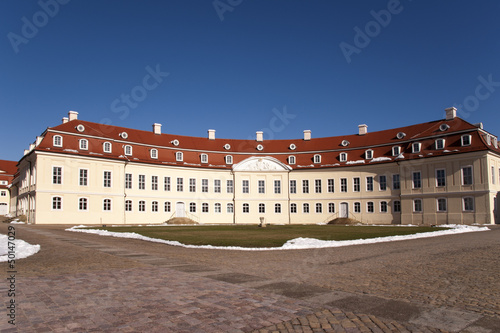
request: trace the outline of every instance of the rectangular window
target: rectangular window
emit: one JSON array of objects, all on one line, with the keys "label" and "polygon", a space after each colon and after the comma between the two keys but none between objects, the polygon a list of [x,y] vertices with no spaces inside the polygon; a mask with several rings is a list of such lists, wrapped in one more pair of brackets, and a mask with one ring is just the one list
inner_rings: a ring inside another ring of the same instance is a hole
[{"label": "rectangular window", "polygon": [[491,170],[492,184],[495,184],[496,179],[495,174],[495,167],[493,166],[492,165]]},{"label": "rectangular window", "polygon": [[303,180],[302,183],[302,193],[309,193],[309,181],[307,180]]},{"label": "rectangular window", "polygon": [[303,206],[303,213],[309,213],[309,205],[308,203],[304,203]]},{"label": "rectangular window", "polygon": [[158,203],[157,201],[153,201],[152,203],[152,207],[151,208],[152,212],[158,212]]},{"label": "rectangular window", "polygon": [[374,211],[374,203],[372,202],[367,202],[367,212],[369,213],[373,213]]},{"label": "rectangular window", "polygon": [[171,189],[171,178],[169,177],[164,177],[164,191],[170,191]]},{"label": "rectangular window", "polygon": [[445,169],[437,169],[436,172],[436,186],[439,187],[444,187],[446,184],[446,174]]},{"label": "rectangular window", "polygon": [[196,192],[196,179],[192,178],[190,178],[189,181],[189,192]]},{"label": "rectangular window", "polygon": [[196,213],[196,203],[192,202],[189,205],[189,212],[192,213]]},{"label": "rectangular window", "polygon": [[86,169],[80,169],[79,176],[79,185],[82,186],[87,186],[88,184],[88,170]]},{"label": "rectangular window", "polygon": [[177,178],[177,192],[183,192],[183,178]]},{"label": "rectangular window", "polygon": [[128,189],[132,189],[132,174],[128,173],[125,176],[125,188]]},{"label": "rectangular window", "polygon": [[275,205],[275,213],[281,213],[281,204],[277,203]]},{"label": "rectangular window", "polygon": [[380,191],[385,191],[387,188],[387,177],[384,175],[380,175],[379,178],[379,187]]},{"label": "rectangular window", "polygon": [[242,193],[249,193],[249,180],[242,180]]},{"label": "rectangular window", "polygon": [[467,166],[462,168],[462,185],[472,185],[473,183],[473,179],[472,166]]},{"label": "rectangular window", "polygon": [[393,203],[393,211],[396,212],[401,212],[401,202],[399,200],[395,200]]},{"label": "rectangular window", "polygon": [[464,197],[463,200],[463,211],[468,212],[474,211],[474,198],[472,197]]},{"label": "rectangular window", "polygon": [[53,176],[52,183],[55,184],[62,184],[62,167],[53,167]]},{"label": "rectangular window", "polygon": [[132,211],[132,201],[130,200],[126,200],[125,203],[125,211],[129,212]]},{"label": "rectangular window", "polygon": [[393,189],[395,190],[399,190],[400,188],[400,175],[398,174],[394,174],[393,177]]},{"label": "rectangular window", "polygon": [[202,192],[204,193],[208,193],[208,179],[202,179]]},{"label": "rectangular window", "polygon": [[414,199],[413,204],[414,212],[422,212],[422,200],[420,199]]},{"label": "rectangular window", "polygon": [[355,177],[354,179],[353,177],[353,191],[356,192],[360,192],[360,179],[359,177]]},{"label": "rectangular window", "polygon": [[215,181],[214,179],[214,193],[221,193],[221,180],[216,179]]},{"label": "rectangular window", "polygon": [[88,199],[86,198],[79,198],[79,210],[82,211],[87,211],[88,209]]},{"label": "rectangular window", "polygon": [[296,180],[290,180],[290,192],[291,194],[295,194],[296,192]]},{"label": "rectangular window", "polygon": [[145,190],[145,175],[139,175],[138,184],[138,189],[141,190]]},{"label": "rectangular window", "polygon": [[139,201],[139,212],[144,212],[145,210],[145,201]]},{"label": "rectangular window", "polygon": [[103,176],[103,186],[106,187],[111,187],[111,171],[104,171]]},{"label": "rectangular window", "polygon": [[334,179],[328,179],[328,192],[330,193],[334,193]]},{"label": "rectangular window", "polygon": [[437,201],[437,208],[438,212],[446,212],[447,208],[447,202],[445,198],[438,198]]},{"label": "rectangular window", "polygon": [[5,191],[1,191],[1,194],[0,195],[3,196],[7,196],[7,192]]},{"label": "rectangular window", "polygon": [[347,192],[347,178],[342,178],[340,179],[341,185],[340,183],[341,189],[340,187],[341,192]]},{"label": "rectangular window", "polygon": [[435,142],[435,149],[438,150],[444,149],[445,145],[445,140],[443,139],[437,139]]},{"label": "rectangular window", "polygon": [[360,202],[355,202],[354,205],[354,212],[356,213],[360,213],[361,211],[361,206]]},{"label": "rectangular window", "polygon": [[265,181],[263,180],[258,180],[258,193],[265,193]]},{"label": "rectangular window", "polygon": [[367,178],[366,176],[366,191],[373,191],[373,178],[372,176],[368,176]]},{"label": "rectangular window", "polygon": [[293,202],[290,206],[290,212],[293,213],[297,213],[297,205],[294,203]]},{"label": "rectangular window", "polygon": [[242,209],[243,213],[249,213],[249,204],[247,203],[243,203]]},{"label": "rectangular window", "polygon": [[470,146],[471,144],[471,135],[463,135],[462,138],[461,136],[462,146]]},{"label": "rectangular window", "polygon": [[164,204],[164,211],[166,212],[170,212],[171,210],[171,203],[167,201]]},{"label": "rectangular window", "polygon": [[321,193],[322,189],[321,183],[321,179],[316,179],[315,182],[315,193]]},{"label": "rectangular window", "polygon": [[156,191],[157,189],[158,191],[158,176],[152,176],[151,185],[152,190]]},{"label": "rectangular window", "polygon": [[380,204],[380,212],[385,213],[389,210],[387,208],[388,206],[386,201],[385,201],[381,201]]},{"label": "rectangular window", "polygon": [[328,206],[328,212],[332,214],[333,213],[335,213],[335,204],[333,203],[329,203]]},{"label": "rectangular window", "polygon": [[413,187],[414,189],[421,188],[421,172],[419,171],[415,172],[413,172],[412,177],[413,177],[412,181],[413,183]]},{"label": "rectangular window", "polygon": [[316,213],[322,213],[322,204],[320,203],[316,203]]},{"label": "rectangular window", "polygon": [[234,193],[234,185],[233,180],[227,180],[226,183],[226,189],[227,193]]},{"label": "rectangular window", "polygon": [[412,146],[412,152],[415,153],[419,153],[421,149],[421,143],[413,143]]},{"label": "rectangular window", "polygon": [[276,194],[280,194],[281,192],[281,181],[279,180],[274,180],[274,193]]}]

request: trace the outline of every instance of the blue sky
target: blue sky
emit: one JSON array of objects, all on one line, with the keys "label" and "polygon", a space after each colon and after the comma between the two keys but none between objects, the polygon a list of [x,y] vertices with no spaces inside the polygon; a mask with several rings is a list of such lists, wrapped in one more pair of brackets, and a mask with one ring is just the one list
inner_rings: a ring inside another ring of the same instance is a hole
[{"label": "blue sky", "polygon": [[147,130],[156,122],[163,124],[162,132],[205,137],[209,128],[216,129],[217,138],[254,138],[256,130],[264,130],[265,139],[301,138],[303,129],[311,129],[313,138],[357,133],[357,124],[365,123],[373,131],[441,119],[446,107],[462,105],[458,115],[472,123],[483,122],[486,130],[500,135],[500,42],[500,1],[434,1],[414,0],[388,1],[208,0],[136,1],[52,0],[30,1],[5,0],[0,2],[0,110],[2,117],[0,136],[0,159],[18,160],[31,142],[47,128],[58,125],[69,110],[79,111],[79,119]]}]

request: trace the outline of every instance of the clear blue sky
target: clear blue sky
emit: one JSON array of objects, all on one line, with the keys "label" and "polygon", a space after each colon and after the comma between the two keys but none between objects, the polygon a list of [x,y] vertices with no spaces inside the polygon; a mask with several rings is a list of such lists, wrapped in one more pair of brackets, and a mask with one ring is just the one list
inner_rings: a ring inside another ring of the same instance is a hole
[{"label": "clear blue sky", "polygon": [[163,123],[163,132],[205,137],[209,128],[216,129],[217,138],[253,138],[257,130],[264,130],[266,139],[301,138],[303,129],[311,129],[313,138],[357,133],[357,124],[367,123],[369,132],[440,119],[446,107],[463,104],[461,117],[472,123],[483,122],[487,131],[500,135],[500,2],[496,0],[484,1],[426,1],[422,0],[380,1],[216,0],[135,1],[53,0],[30,1],[2,0],[0,4],[0,108],[2,123],[0,134],[0,159],[18,160],[31,142],[48,127],[58,125],[69,110],[78,111],[80,119],[151,131],[152,123]]}]

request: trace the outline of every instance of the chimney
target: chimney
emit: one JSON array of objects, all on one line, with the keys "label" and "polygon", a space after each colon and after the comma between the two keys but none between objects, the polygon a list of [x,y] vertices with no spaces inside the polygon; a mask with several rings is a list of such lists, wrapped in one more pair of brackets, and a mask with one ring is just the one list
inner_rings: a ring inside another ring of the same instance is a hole
[{"label": "chimney", "polygon": [[158,123],[154,123],[153,126],[153,130],[154,134],[161,134],[161,129],[162,125]]},{"label": "chimney", "polygon": [[74,111],[69,111],[68,114],[69,121],[76,120],[78,119],[78,112]]},{"label": "chimney", "polygon": [[359,125],[358,126],[358,130],[359,128],[358,134],[361,135],[366,135],[367,133],[367,127],[369,127],[365,124],[361,124]]},{"label": "chimney", "polygon": [[455,107],[445,108],[446,114],[446,120],[452,120],[456,117],[456,113],[457,109]]},{"label": "chimney", "polygon": [[215,130],[213,129],[209,129],[208,132],[208,139],[211,140],[215,140]]},{"label": "chimney", "polygon": [[257,131],[256,134],[256,141],[261,142],[263,141],[263,131]]},{"label": "chimney", "polygon": [[63,117],[62,120],[63,125],[64,124],[68,122],[69,121],[68,117]]},{"label": "chimney", "polygon": [[35,144],[36,143],[33,143],[29,145],[29,151],[31,151],[36,147]]},{"label": "chimney", "polygon": [[304,141],[307,141],[311,140],[311,130],[305,130],[303,131],[304,135]]},{"label": "chimney", "polygon": [[37,147],[39,144],[40,144],[44,137],[40,136],[37,136],[36,139],[36,143],[35,143]]}]

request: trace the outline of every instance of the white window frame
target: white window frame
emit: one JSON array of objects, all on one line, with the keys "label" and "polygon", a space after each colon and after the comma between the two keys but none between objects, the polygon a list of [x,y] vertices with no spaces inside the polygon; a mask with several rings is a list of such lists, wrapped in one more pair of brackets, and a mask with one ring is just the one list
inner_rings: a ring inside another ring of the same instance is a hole
[{"label": "white window frame", "polygon": [[315,213],[320,214],[324,213],[323,212],[323,207],[322,203],[316,203],[315,206]]},{"label": "white window frame", "polygon": [[[435,170],[436,186],[437,187],[445,187],[446,185],[446,169],[442,168],[440,168]],[[444,173],[444,184],[442,185],[439,184],[439,180],[438,173],[439,171],[443,171]]]},{"label": "white window frame", "polygon": [[[461,140],[461,145],[462,147],[466,146],[470,146],[472,143],[472,136],[469,134],[465,134],[467,135],[462,135]],[[469,142],[466,142],[467,141]]]},{"label": "white window frame", "polygon": [[258,193],[261,194],[265,194],[265,180],[258,180]]},{"label": "white window frame", "polygon": [[152,201],[151,204],[151,212],[156,213],[160,212],[159,211],[159,205],[158,201]]},{"label": "white window frame", "polygon": [[[110,212],[114,211],[112,209],[113,207],[113,203],[111,198],[104,198],[102,202],[102,211],[105,212]],[[109,201],[109,209],[104,209],[106,208],[105,204],[108,199]]]},{"label": "white window frame", "polygon": [[302,208],[303,208],[302,211],[304,214],[308,214],[310,212],[310,208],[309,203],[303,203]]},{"label": "white window frame", "polygon": [[62,147],[63,145],[63,137],[60,135],[54,135],[53,138],[53,146],[56,147]]},{"label": "white window frame", "polygon": [[[447,212],[448,205],[447,204],[447,199],[443,197],[441,197],[436,199],[436,211],[439,213],[443,213]],[[444,210],[440,210],[440,201],[443,200],[444,200],[445,209]]]},{"label": "white window frame", "polygon": [[281,194],[281,180],[274,180],[274,194]]},{"label": "white window frame", "polygon": [[88,150],[88,140],[86,139],[80,139],[79,142],[79,149],[82,150]]},{"label": "white window frame", "polygon": [[421,145],[423,145],[419,142],[416,142],[412,143],[412,153],[420,153],[421,151]]},{"label": "white window frame", "polygon": [[150,157],[153,159],[158,159],[158,150],[156,149],[151,149],[150,152]]},{"label": "white window frame", "polygon": [[387,189],[387,176],[385,175],[379,175],[379,191],[386,191]]},{"label": "white window frame", "polygon": [[274,212],[274,213],[279,214],[281,214],[281,204],[279,203],[275,203]]},{"label": "white window frame", "polygon": [[435,140],[435,149],[438,150],[443,150],[445,147],[445,139],[443,138],[439,138]]},{"label": "white window frame", "polygon": [[379,207],[380,211],[380,213],[388,213],[388,205],[387,201],[380,201]]},{"label": "white window frame", "polygon": [[[112,188],[112,171],[108,170],[103,170],[103,181],[102,183],[104,188]],[[106,179],[106,176],[108,172],[109,174],[109,179]],[[106,186],[106,185],[108,182],[109,180],[109,186]]]},{"label": "white window frame", "polygon": [[335,203],[333,202],[329,202],[328,205],[328,213],[330,214],[334,214],[335,212]]},{"label": "white window frame", "polygon": [[371,160],[372,158],[373,160],[373,150],[371,149],[369,149],[365,151],[365,159]]},{"label": "white window frame", "polygon": [[401,153],[401,147],[399,146],[393,146],[392,149],[392,156],[399,156]]},{"label": "white window frame", "polygon": [[353,207],[354,212],[357,213],[361,213],[361,203],[359,202],[354,202]]},{"label": "white window frame", "polygon": [[234,213],[234,204],[232,203],[227,203],[226,207],[226,211],[229,215],[230,214]]},{"label": "white window frame", "polygon": [[144,200],[140,200],[138,203],[138,212],[146,212],[146,201]]},{"label": "white window frame", "polygon": [[[107,141],[103,143],[103,152],[106,153],[112,153],[112,144],[109,142]],[[109,147],[109,149],[106,148]]]},{"label": "white window frame", "polygon": [[360,187],[361,189],[360,185],[361,183],[360,181],[360,177],[354,177],[353,180],[353,192],[360,192]]},{"label": "white window frame", "polygon": [[204,154],[204,153],[200,155],[200,159],[201,163],[208,163],[208,154]]},{"label": "white window frame", "polygon": [[[474,183],[473,166],[471,165],[468,165],[461,167],[461,176],[462,180],[461,181],[462,186],[472,186]],[[465,184],[464,170],[466,169],[470,169],[470,180],[471,180],[470,184]]]},{"label": "white window frame", "polygon": [[339,158],[340,162],[346,162],[347,160],[347,155],[348,157],[347,153],[340,153]]},{"label": "white window frame", "polygon": [[[474,197],[470,196],[467,196],[462,198],[462,211],[465,212],[474,212],[475,210],[475,202]],[[471,199],[472,209],[467,209],[466,211],[466,199]]]},{"label": "white window frame", "polygon": [[176,159],[176,161],[181,162],[183,161],[183,152],[177,152],[175,153]]},{"label": "white window frame", "polygon": [[[89,180],[89,169],[85,168],[79,168],[78,175],[78,182],[79,186],[88,186]],[[85,177],[83,179],[82,176],[82,171],[86,171]],[[82,184],[82,179],[86,180],[85,181],[85,184]]]},{"label": "white window frame", "polygon": [[202,202],[202,207],[201,212],[204,213],[209,213],[209,204],[205,202],[203,204]]},{"label": "white window frame", "polygon": [[393,203],[392,208],[393,206],[393,212],[396,213],[400,213],[401,211],[401,201],[399,200],[394,200]]},{"label": "white window frame", "polygon": [[335,191],[335,180],[331,178],[327,180],[328,184],[328,193],[334,193]]},{"label": "white window frame", "polygon": [[[62,196],[58,196],[56,195],[51,197],[51,211],[62,211],[63,209],[63,198]],[[60,208],[54,208],[54,201],[57,197],[59,200],[59,202]]]},{"label": "white window frame", "polygon": [[366,192],[372,192],[374,189],[374,177],[372,176],[366,176]]},{"label": "white window frame", "polygon": [[290,206],[290,213],[297,213],[297,204],[295,203],[291,203]]},{"label": "white window frame", "polygon": [[250,212],[250,207],[249,203],[243,203],[242,206],[242,213],[247,214]]},{"label": "white window frame", "polygon": [[370,214],[374,213],[375,212],[374,207],[374,202],[372,201],[370,201],[366,203],[366,212]]},{"label": "white window frame", "polygon": [[[414,213],[422,213],[423,211],[423,199],[419,198],[415,198],[416,199],[413,199],[412,207],[413,205],[412,209]],[[417,206],[416,204],[418,200],[420,204],[420,210],[416,210]]]},{"label": "white window frame", "polygon": [[315,154],[314,157],[314,163],[317,164],[321,163],[321,155],[319,154]]},{"label": "white window frame", "polygon": [[209,180],[207,179],[202,179],[202,186],[201,184],[202,193],[208,193],[209,191]]},{"label": "white window frame", "polygon": [[132,212],[133,208],[133,201],[129,199],[125,200],[125,211],[128,212]]},{"label": "white window frame", "polygon": [[[415,189],[421,189],[422,187],[422,176],[421,171],[413,171],[412,174],[412,188]],[[418,186],[416,186],[416,181],[415,175],[417,174],[419,175],[418,180]]]},{"label": "white window frame", "polygon": [[124,148],[124,154],[127,156],[132,156],[133,152],[133,147],[130,145],[125,145]]},{"label": "white window frame", "polygon": [[296,162],[295,156],[292,155],[288,157],[288,164],[290,164],[294,165]]},{"label": "white window frame", "polygon": [[296,194],[297,192],[297,181],[295,180],[290,180],[290,185],[289,183],[290,189],[289,187],[290,194]]},{"label": "white window frame", "polygon": [[225,163],[227,164],[231,164],[229,165],[233,164],[233,156],[231,155],[226,155],[225,158]]},{"label": "white window frame", "polygon": [[[61,166],[52,166],[52,184],[55,185],[63,185],[64,183],[64,177],[63,179],[64,172],[64,168]],[[60,182],[58,183],[54,182],[54,174],[55,168],[60,168],[61,172],[58,176],[60,180]]]},{"label": "white window frame", "polygon": [[265,203],[259,203],[258,206],[258,210],[259,214],[265,214],[266,211],[266,207]]},{"label": "white window frame", "polygon": [[221,203],[215,203],[214,206],[214,212],[217,213],[221,213],[222,211],[222,207]]}]

